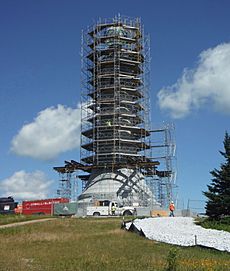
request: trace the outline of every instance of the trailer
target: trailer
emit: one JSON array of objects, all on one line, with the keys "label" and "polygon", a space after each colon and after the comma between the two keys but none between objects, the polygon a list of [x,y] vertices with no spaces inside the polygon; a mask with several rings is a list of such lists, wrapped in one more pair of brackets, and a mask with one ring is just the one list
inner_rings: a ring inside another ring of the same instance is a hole
[{"label": "trailer", "polygon": [[60,216],[71,216],[76,215],[77,211],[77,202],[71,202],[69,203],[55,203],[53,206],[53,215]]},{"label": "trailer", "polygon": [[69,203],[69,199],[67,198],[50,198],[52,199],[47,199],[28,201],[23,201],[22,204],[22,214],[27,215],[53,215],[54,204],[61,203]]},{"label": "trailer", "polygon": [[13,198],[14,197],[4,197],[0,198],[0,214],[14,214],[14,211],[17,206],[18,202],[15,202]]}]

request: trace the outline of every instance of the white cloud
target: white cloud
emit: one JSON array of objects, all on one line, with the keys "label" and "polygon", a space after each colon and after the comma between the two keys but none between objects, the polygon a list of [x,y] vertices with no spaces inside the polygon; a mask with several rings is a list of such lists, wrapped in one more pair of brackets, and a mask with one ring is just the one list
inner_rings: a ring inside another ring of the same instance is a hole
[{"label": "white cloud", "polygon": [[192,112],[193,110],[201,108],[203,106],[208,105],[215,110],[224,113],[230,114],[230,43],[225,43],[204,51],[200,53],[198,65],[195,69],[185,69],[182,75],[174,85],[162,88],[158,93],[158,99],[160,108],[169,112],[173,118],[181,118],[186,116]]},{"label": "white cloud", "polygon": [[4,196],[12,196],[16,199],[18,200],[41,199],[47,198],[47,197],[49,193],[49,188],[53,181],[49,180],[43,172],[39,171],[37,171],[30,173],[24,172],[26,171],[20,170],[22,171],[15,172],[12,176],[1,181],[0,184],[1,195]]},{"label": "white cloud", "polygon": [[26,156],[38,159],[45,160],[49,160],[54,158],[58,156],[59,154],[69,150],[71,150],[79,146],[80,142],[80,137],[81,115],[79,107],[75,109],[66,107],[62,105],[58,105],[57,107],[50,107],[38,113],[37,117],[30,123],[23,126],[18,133],[13,139],[11,143],[11,151],[17,154],[22,156]]}]

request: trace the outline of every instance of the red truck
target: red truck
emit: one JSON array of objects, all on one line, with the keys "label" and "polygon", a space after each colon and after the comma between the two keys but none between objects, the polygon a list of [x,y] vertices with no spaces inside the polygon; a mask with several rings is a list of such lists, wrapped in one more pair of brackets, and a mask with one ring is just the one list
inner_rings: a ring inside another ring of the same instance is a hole
[{"label": "red truck", "polygon": [[22,204],[22,214],[27,215],[52,215],[53,213],[53,205],[56,203],[69,203],[69,199],[67,198],[50,198],[52,199],[47,199],[28,201],[23,201]]}]

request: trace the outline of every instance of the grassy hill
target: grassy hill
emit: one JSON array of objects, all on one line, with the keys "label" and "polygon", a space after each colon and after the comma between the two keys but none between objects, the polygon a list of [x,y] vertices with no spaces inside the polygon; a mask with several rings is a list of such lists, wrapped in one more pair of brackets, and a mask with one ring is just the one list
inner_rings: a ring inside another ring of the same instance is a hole
[{"label": "grassy hill", "polygon": [[[230,257],[229,253],[215,251],[198,248],[185,248],[173,246],[148,240],[135,234],[120,229],[121,218],[61,218],[40,223],[4,229],[0,229],[0,240],[1,244],[0,257],[0,270],[9,271],[33,270],[50,271],[101,271],[105,270],[112,271],[123,271],[181,270],[205,271],[210,270],[221,270],[225,271],[230,270]],[[169,269],[167,265],[170,264],[176,266],[176,269]]]}]

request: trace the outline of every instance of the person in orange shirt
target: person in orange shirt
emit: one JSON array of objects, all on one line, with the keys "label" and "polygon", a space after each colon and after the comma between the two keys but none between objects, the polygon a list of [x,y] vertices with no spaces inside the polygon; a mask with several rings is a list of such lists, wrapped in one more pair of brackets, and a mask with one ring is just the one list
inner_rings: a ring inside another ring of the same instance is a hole
[{"label": "person in orange shirt", "polygon": [[174,214],[175,206],[173,201],[172,200],[169,206],[170,214],[169,216],[171,217],[174,217]]},{"label": "person in orange shirt", "polygon": [[14,210],[15,214],[22,214],[22,204],[18,204],[16,208]]}]

